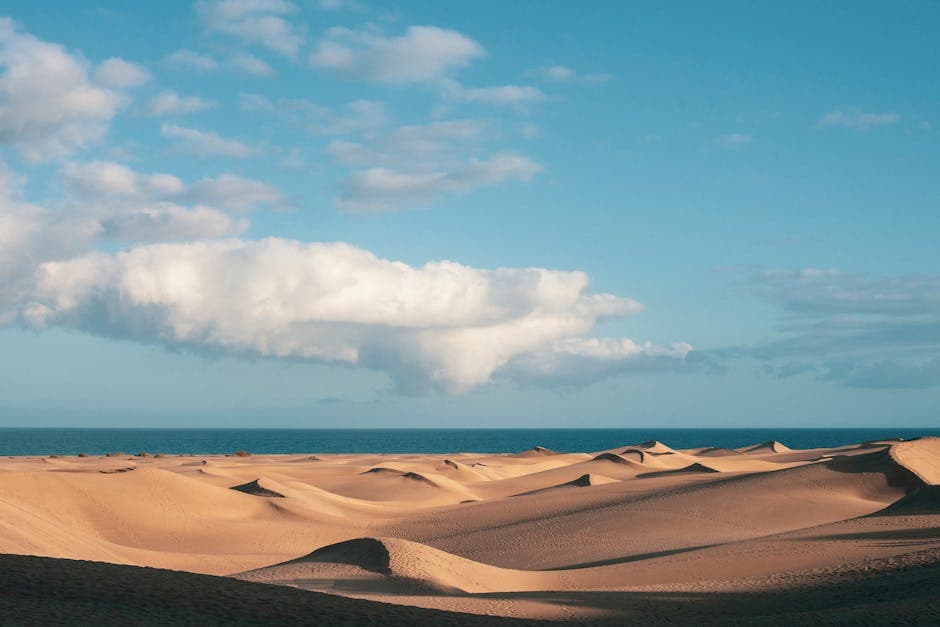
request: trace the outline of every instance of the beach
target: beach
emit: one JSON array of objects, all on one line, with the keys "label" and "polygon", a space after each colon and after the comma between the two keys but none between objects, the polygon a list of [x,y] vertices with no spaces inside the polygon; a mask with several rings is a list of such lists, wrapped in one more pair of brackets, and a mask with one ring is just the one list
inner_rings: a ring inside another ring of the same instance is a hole
[{"label": "beach", "polygon": [[[468,624],[472,621],[679,622],[927,622],[940,608],[940,438],[863,442],[834,448],[797,450],[775,440],[734,449],[713,447],[678,450],[656,440],[596,451],[561,453],[539,446],[515,453],[388,454],[188,455],[31,456],[0,459],[0,550],[7,579],[0,586],[0,605],[6,616],[40,620],[55,607],[81,621],[104,608],[129,620],[144,606],[153,622],[176,622],[185,614],[195,620],[246,622],[264,620],[265,606],[271,621],[427,624]],[[100,585],[82,588],[88,572]],[[83,590],[71,605],[65,590]],[[231,594],[242,600],[237,604],[218,602]]]}]

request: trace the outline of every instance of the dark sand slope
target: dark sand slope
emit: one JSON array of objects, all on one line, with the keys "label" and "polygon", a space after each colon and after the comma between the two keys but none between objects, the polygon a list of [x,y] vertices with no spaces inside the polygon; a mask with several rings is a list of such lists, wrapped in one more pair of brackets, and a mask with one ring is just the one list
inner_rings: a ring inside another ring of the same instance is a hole
[{"label": "dark sand slope", "polygon": [[0,624],[222,624],[387,625],[526,625],[534,622],[495,617],[487,617],[381,603],[226,578],[175,571],[81,561],[9,555],[0,555]]}]

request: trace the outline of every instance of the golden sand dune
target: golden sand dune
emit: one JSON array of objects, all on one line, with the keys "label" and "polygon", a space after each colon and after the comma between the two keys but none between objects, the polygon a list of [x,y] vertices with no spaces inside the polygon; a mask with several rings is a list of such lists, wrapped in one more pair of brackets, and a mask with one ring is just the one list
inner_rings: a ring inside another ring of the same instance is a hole
[{"label": "golden sand dune", "polygon": [[928,437],[906,442],[900,442],[892,445],[889,450],[890,454],[893,459],[916,475],[927,484],[934,485],[940,484],[940,438]]},{"label": "golden sand dune", "polygon": [[[115,573],[156,586],[198,585],[225,595],[245,595],[244,616],[256,616],[263,599],[279,597],[290,607],[308,607],[312,623],[334,611],[414,622],[463,624],[442,610],[531,618],[663,622],[758,620],[765,608],[798,623],[802,616],[784,608],[806,598],[819,600],[813,616],[832,621],[875,603],[910,618],[912,608],[929,606],[924,590],[940,559],[940,438],[888,440],[800,452],[773,441],[737,449],[705,448],[676,450],[657,440],[588,453],[557,452],[540,447],[514,454],[380,455],[326,455],[39,457],[0,460],[0,552],[80,559],[236,576],[241,582],[173,573],[50,561],[8,561],[24,573],[58,572],[58,586],[76,586],[82,572]],[[880,572],[886,582],[904,582],[914,588],[904,593],[893,583],[895,599],[878,597],[871,582]],[[15,586],[0,591],[0,602],[27,612]],[[275,583],[357,598],[337,599],[257,582]],[[381,607],[359,598],[411,606],[377,614]],[[237,616],[216,604],[208,616]],[[112,599],[118,615],[128,607]]]},{"label": "golden sand dune", "polygon": [[349,540],[324,547],[306,556],[281,564],[236,575],[241,579],[270,583],[283,583],[292,581],[341,579],[347,585],[357,579],[361,587],[398,592],[409,591],[423,593],[450,594],[498,592],[539,589],[540,573],[500,568],[465,559],[421,544],[396,538],[366,538]]}]

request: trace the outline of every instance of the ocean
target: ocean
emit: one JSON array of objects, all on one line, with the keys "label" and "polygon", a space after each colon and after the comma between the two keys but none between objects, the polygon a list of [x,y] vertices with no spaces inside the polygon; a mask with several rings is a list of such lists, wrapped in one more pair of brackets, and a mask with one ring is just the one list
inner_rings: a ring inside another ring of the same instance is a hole
[{"label": "ocean", "polygon": [[537,445],[560,451],[590,452],[656,439],[678,449],[708,446],[733,448],[775,439],[793,448],[829,447],[871,440],[898,437],[907,439],[927,435],[940,436],[940,429],[917,428],[763,429],[484,429],[158,429],[0,428],[0,456],[125,452],[129,454],[140,452],[175,454],[224,454],[243,449],[256,454],[297,453],[442,453],[469,452],[492,453],[521,451]]}]

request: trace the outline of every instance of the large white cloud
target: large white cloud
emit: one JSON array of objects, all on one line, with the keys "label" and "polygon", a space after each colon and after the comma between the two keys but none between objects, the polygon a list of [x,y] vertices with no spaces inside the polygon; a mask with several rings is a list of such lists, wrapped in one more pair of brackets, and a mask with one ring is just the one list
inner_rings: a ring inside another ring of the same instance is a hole
[{"label": "large white cloud", "polygon": [[513,362],[544,351],[564,352],[622,363],[657,352],[681,362],[687,347],[657,349],[626,342],[584,340],[599,319],[630,314],[641,309],[637,302],[607,294],[591,294],[586,274],[533,268],[482,270],[443,260],[418,267],[379,258],[367,251],[347,244],[304,243],[280,239],[148,245],[113,254],[96,253],[40,266],[39,285],[27,315],[35,326],[63,325],[95,333],[200,350],[328,362],[387,371],[401,390],[415,392],[435,388],[459,393],[488,382],[502,370],[511,374]]},{"label": "large white cloud", "polygon": [[326,31],[310,58],[311,66],[354,79],[386,83],[417,83],[437,80],[444,77],[452,70],[467,66],[475,59],[484,55],[485,51],[479,43],[457,31],[430,26],[410,26],[402,36],[389,36],[370,30],[357,31],[342,27],[335,27]]},{"label": "large white cloud", "polygon": [[0,143],[12,144],[29,161],[40,161],[64,156],[103,136],[122,101],[121,93],[109,87],[134,85],[144,78],[142,69],[120,60],[108,60],[98,69],[97,76],[105,85],[97,83],[90,77],[91,67],[87,61],[68,52],[60,45],[42,41],[31,35],[20,31],[10,19],[0,17]]}]

